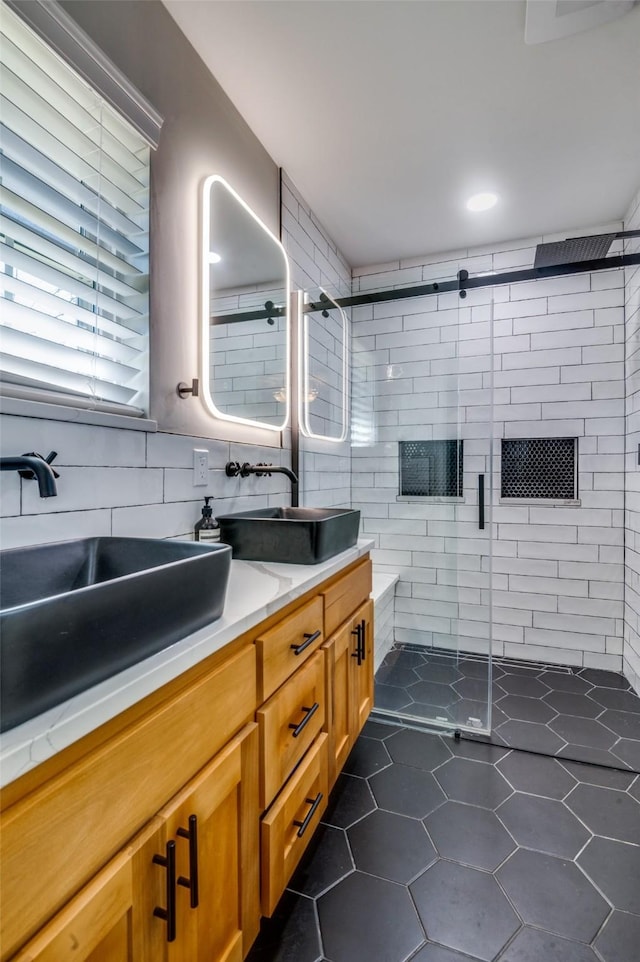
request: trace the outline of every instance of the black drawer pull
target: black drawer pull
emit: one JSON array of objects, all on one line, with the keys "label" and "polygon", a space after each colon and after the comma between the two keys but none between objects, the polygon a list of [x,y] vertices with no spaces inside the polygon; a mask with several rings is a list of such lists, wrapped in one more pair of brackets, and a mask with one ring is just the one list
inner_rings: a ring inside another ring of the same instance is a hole
[{"label": "black drawer pull", "polygon": [[360,626],[360,636],[361,658],[361,662],[364,662],[366,658],[366,624],[365,619],[362,619]]},{"label": "black drawer pull", "polygon": [[288,727],[293,730],[292,735],[295,739],[301,734],[304,728],[318,709],[320,706],[318,702],[314,702],[314,704],[310,707],[303,706],[302,709],[306,714],[302,721],[297,725],[290,723]]},{"label": "black drawer pull", "polygon": [[351,633],[356,636],[356,651],[351,654],[351,657],[357,658],[357,663],[359,667],[363,661],[362,640],[362,633],[363,629],[362,627],[363,623],[359,623],[353,628]]},{"label": "black drawer pull", "polygon": [[480,530],[485,528],[485,474],[478,474],[478,526]]},{"label": "black drawer pull", "polygon": [[304,633],[305,641],[299,645],[291,645],[290,647],[296,656],[300,654],[321,636],[321,630],[318,630],[312,633]]},{"label": "black drawer pull", "polygon": [[176,934],[176,870],[175,841],[171,840],[166,843],[166,856],[153,855],[153,863],[166,868],[166,908],[155,907],[153,911],[154,916],[167,922],[167,942],[175,942]]},{"label": "black drawer pull", "polygon": [[190,908],[197,908],[199,903],[198,860],[197,819],[196,815],[190,815],[188,821],[190,828],[186,829],[179,827],[177,831],[177,835],[182,838],[188,839],[189,843],[189,878],[180,875],[177,880],[177,884],[190,889]]},{"label": "black drawer pull", "polygon": [[309,824],[312,819],[315,812],[323,798],[323,793],[318,793],[314,800],[309,798],[305,799],[306,802],[312,806],[303,821],[295,820],[293,821],[294,826],[299,826],[297,837],[302,837],[307,829]]}]

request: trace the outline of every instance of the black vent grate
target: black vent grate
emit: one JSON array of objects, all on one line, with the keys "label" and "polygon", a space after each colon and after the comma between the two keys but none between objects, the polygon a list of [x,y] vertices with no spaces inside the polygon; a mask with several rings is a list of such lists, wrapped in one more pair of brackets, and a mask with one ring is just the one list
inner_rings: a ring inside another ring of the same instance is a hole
[{"label": "black vent grate", "polygon": [[577,438],[549,438],[547,439],[502,439],[501,476],[501,494],[502,498],[574,500],[577,496],[576,465]]},{"label": "black vent grate", "polygon": [[458,440],[440,440],[436,441],[399,441],[400,453],[400,492],[401,496],[450,497],[462,497],[463,489],[463,442]]}]

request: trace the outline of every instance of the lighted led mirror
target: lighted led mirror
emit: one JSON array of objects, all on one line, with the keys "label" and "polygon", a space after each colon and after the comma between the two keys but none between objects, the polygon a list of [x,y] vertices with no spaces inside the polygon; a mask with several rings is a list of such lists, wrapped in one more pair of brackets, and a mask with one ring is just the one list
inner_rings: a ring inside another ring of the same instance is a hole
[{"label": "lighted led mirror", "polygon": [[321,289],[306,296],[302,317],[300,400],[300,423],[303,434],[308,437],[337,442],[345,441],[348,429],[348,359],[349,325],[345,312],[327,292]]},{"label": "lighted led mirror", "polygon": [[288,422],[290,389],[289,384],[289,269],[284,249],[279,241],[232,188],[217,174],[205,179],[202,194],[202,396],[207,409],[216,417],[273,430],[282,430]]}]

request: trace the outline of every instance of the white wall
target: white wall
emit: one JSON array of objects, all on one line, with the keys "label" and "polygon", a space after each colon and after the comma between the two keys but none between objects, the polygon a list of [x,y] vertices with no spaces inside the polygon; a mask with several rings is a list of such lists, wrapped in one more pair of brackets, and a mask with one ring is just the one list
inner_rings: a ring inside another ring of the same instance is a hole
[{"label": "white wall", "polygon": [[[638,462],[638,453],[640,442],[640,266],[625,269],[626,355],[626,422],[625,529],[625,610],[623,668],[625,675],[640,694],[640,468]],[[640,229],[640,190],[630,206],[624,225],[627,230]],[[628,253],[640,251],[640,238],[627,241],[624,249]]]},{"label": "white wall", "polygon": [[[396,600],[396,639],[450,646],[457,636],[466,650],[486,650],[488,637],[489,565],[488,532],[477,531],[477,474],[489,470],[489,425],[494,418],[493,599],[493,653],[556,663],[620,669],[622,664],[623,604],[624,414],[624,272],[609,271],[477,290],[463,301],[451,293],[354,309],[355,433],[359,444],[353,451],[353,501],[363,512],[365,533],[376,538],[375,562],[401,575]],[[500,504],[500,437],[579,437],[579,505]],[[464,502],[459,504],[398,501],[398,440],[458,437],[465,440]],[[360,290],[454,276],[459,266],[474,272],[531,267],[538,237],[495,250],[472,250],[443,256],[439,261],[417,259],[355,271]],[[493,294],[494,369],[491,373],[491,298]]]}]

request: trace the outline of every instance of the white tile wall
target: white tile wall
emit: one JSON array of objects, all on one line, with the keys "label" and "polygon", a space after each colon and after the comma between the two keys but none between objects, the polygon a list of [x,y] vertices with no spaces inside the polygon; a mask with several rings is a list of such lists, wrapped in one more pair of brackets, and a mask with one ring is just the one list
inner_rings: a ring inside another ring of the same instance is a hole
[{"label": "white tile wall", "polygon": [[[477,473],[493,471],[493,652],[551,662],[622,668],[624,454],[624,276],[620,270],[605,275],[580,275],[472,291],[464,301],[450,293],[354,309],[354,397],[353,502],[362,509],[364,532],[376,540],[375,560],[380,569],[400,573],[396,599],[396,639],[455,647],[486,651],[491,558],[488,534],[477,527]],[[500,437],[579,437],[579,505],[500,502]],[[465,452],[464,501],[458,502],[398,501],[398,440],[463,437]],[[357,290],[401,283],[404,270],[422,268],[422,279],[452,276],[460,269],[497,270],[532,266],[537,238],[495,251],[464,251],[438,259],[358,269],[353,280]]]},{"label": "white tile wall", "polygon": [[[636,691],[640,694],[640,467],[638,463],[638,447],[640,443],[640,267],[625,269],[625,290],[626,338],[625,342],[626,396],[625,512],[624,516],[625,538],[625,584],[623,670]],[[640,229],[640,190],[630,206],[624,225],[627,230]],[[636,238],[626,242],[624,250],[628,253],[640,251],[640,239]]]}]

